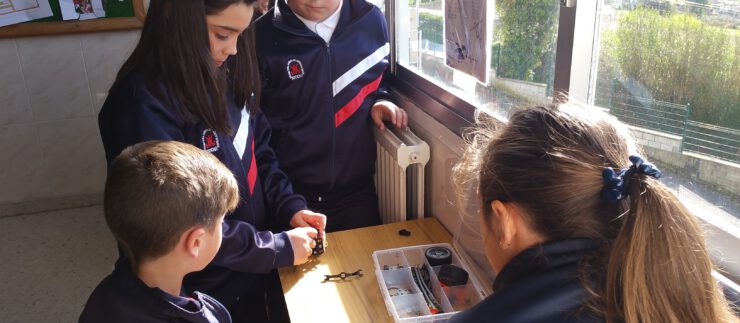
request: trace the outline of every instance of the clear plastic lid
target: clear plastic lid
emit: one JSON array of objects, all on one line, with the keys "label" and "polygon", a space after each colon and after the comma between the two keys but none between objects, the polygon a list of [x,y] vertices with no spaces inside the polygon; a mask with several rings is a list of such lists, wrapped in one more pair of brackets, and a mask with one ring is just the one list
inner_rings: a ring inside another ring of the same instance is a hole
[{"label": "clear plastic lid", "polygon": [[457,206],[459,218],[457,228],[454,228],[453,237],[453,246],[463,259],[472,273],[478,280],[485,296],[492,294],[492,286],[496,276],[495,272],[490,266],[484,251],[484,246],[480,232],[480,209],[476,191],[477,183],[471,182],[462,196],[457,196]]}]

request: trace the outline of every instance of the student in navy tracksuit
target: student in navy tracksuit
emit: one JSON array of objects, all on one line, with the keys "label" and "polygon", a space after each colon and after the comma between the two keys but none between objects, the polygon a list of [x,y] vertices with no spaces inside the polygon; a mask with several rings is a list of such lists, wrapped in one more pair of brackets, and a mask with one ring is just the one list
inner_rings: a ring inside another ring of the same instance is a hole
[{"label": "student in navy tracksuit", "polygon": [[379,224],[377,199],[373,179],[375,168],[376,148],[372,128],[374,123],[383,130],[383,120],[390,120],[398,127],[405,127],[408,123],[406,113],[389,101],[389,94],[381,85],[383,74],[387,67],[390,48],[385,20],[379,9],[363,0],[287,0],[277,0],[274,7],[255,23],[257,38],[257,51],[263,79],[263,110],[273,128],[272,144],[280,162],[281,167],[292,180],[295,190],[306,197],[310,208],[326,214],[329,219],[327,230],[334,231]]},{"label": "student in navy tracksuit", "polygon": [[222,240],[222,223],[226,214],[234,210],[239,202],[239,188],[232,172],[209,153],[191,145],[175,141],[149,141],[128,147],[111,162],[106,180],[104,198],[104,213],[107,225],[126,256],[116,263],[114,271],[100,282],[91,294],[79,319],[79,323],[95,323],[102,322],[119,323],[136,322],[149,323],[162,322],[225,323],[232,322],[227,309],[213,298],[200,292],[184,291],[182,287],[183,278],[186,274],[203,269],[216,255]]},{"label": "student in navy tracksuit", "polygon": [[626,126],[604,112],[570,104],[557,106],[517,109],[505,127],[481,127],[456,170],[454,178],[461,188],[476,180],[481,204],[480,225],[484,251],[490,265],[498,274],[493,285],[493,293],[481,302],[451,318],[452,323],[505,322],[509,323],[558,322],[737,322],[712,274],[713,268],[698,221],[681,203],[672,191],[657,180],[661,174],[657,168],[636,155],[636,145]]},{"label": "student in navy tracksuit", "polygon": [[[326,221],[324,215],[308,211],[303,197],[294,194],[287,176],[279,169],[275,155],[269,145],[271,131],[268,123],[257,107],[259,100],[259,79],[253,45],[253,33],[247,29],[252,17],[254,0],[194,0],[190,1],[152,1],[139,44],[121,69],[99,116],[99,125],[108,161],[127,146],[143,141],[159,139],[187,142],[214,154],[232,171],[238,182],[242,202],[224,221],[223,245],[212,263],[205,270],[186,276],[184,288],[203,292],[215,297],[229,308],[235,321],[239,322],[249,305],[264,303],[264,276],[254,273],[266,273],[276,268],[306,262],[317,229],[324,228]],[[273,233],[267,230],[267,223],[272,221],[294,228],[287,232]],[[248,314],[259,319],[260,307]]]}]

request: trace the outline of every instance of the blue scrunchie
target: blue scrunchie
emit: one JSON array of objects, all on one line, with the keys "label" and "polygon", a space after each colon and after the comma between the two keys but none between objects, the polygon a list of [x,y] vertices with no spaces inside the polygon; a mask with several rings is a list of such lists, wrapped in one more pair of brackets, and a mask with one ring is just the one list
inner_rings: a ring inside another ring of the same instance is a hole
[{"label": "blue scrunchie", "polygon": [[609,201],[617,201],[623,199],[628,191],[629,181],[633,173],[642,174],[658,179],[662,176],[661,171],[652,163],[645,162],[643,158],[636,155],[629,156],[629,159],[633,165],[628,168],[624,168],[617,172],[616,172],[610,167],[605,168],[602,173],[604,183],[604,187],[602,191],[602,196]]}]

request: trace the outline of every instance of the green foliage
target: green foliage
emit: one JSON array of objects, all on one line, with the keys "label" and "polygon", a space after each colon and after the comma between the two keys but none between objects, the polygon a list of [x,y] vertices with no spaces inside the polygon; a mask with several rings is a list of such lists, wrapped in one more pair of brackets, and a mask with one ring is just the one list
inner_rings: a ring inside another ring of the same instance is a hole
[{"label": "green foliage", "polygon": [[495,0],[497,14],[500,19],[500,24],[497,28],[496,33],[497,42],[501,42],[501,49],[498,60],[497,76],[530,81],[534,78],[534,70],[542,64],[542,58],[551,48],[555,39],[556,29],[559,13],[559,1],[551,0]]},{"label": "green foliage", "polygon": [[439,44],[443,44],[443,17],[441,16],[425,12],[421,12],[419,15],[419,29],[422,33],[422,39],[425,39],[433,43]]},{"label": "green foliage", "polygon": [[711,124],[740,129],[740,35],[737,30],[720,28],[708,25],[690,14],[672,13],[661,15],[657,10],[639,8],[623,14],[619,19],[618,27],[613,31],[605,33],[603,38],[602,55],[616,63],[613,73],[619,71],[624,80],[633,80],[646,87],[650,92],[654,99],[680,104],[690,104],[692,111],[690,119]]}]

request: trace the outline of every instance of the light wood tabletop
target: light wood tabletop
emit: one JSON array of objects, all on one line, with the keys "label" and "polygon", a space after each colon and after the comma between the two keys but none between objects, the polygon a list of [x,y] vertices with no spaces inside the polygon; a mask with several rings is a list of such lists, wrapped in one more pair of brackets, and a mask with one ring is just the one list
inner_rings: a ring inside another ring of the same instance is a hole
[{"label": "light wood tabletop", "polygon": [[[379,250],[434,243],[452,243],[452,236],[435,218],[422,219],[338,232],[326,234],[328,245],[324,254],[312,257],[307,264],[279,269],[280,278],[291,322],[393,322],[392,318],[388,313],[376,279],[372,253]],[[324,275],[356,272],[360,268],[365,274],[361,277],[351,277],[347,280],[324,282]],[[401,228],[412,232],[409,237],[398,235]]]}]

